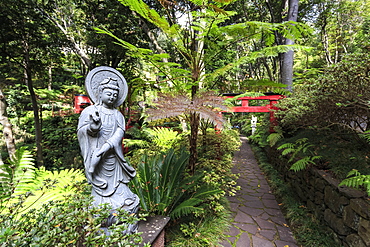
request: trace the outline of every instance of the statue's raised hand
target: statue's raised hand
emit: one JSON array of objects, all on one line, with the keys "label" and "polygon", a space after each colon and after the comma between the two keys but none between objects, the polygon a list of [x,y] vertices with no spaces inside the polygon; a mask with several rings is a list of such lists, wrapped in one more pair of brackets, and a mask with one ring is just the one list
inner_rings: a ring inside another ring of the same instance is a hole
[{"label": "statue's raised hand", "polygon": [[98,131],[101,127],[102,124],[101,119],[98,112],[96,111],[92,114],[90,114],[90,129],[93,131]]}]

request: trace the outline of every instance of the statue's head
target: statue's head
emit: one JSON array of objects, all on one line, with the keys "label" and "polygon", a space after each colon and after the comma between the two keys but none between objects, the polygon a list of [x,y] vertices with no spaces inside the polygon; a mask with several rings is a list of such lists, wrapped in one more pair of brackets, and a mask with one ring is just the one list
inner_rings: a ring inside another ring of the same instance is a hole
[{"label": "statue's head", "polygon": [[96,105],[102,105],[101,97],[104,90],[116,90],[118,93],[115,103],[113,107],[116,108],[122,104],[126,98],[128,91],[128,86],[126,81],[122,74],[117,70],[107,66],[101,66],[93,69],[89,72],[85,80],[86,90],[92,102]]},{"label": "statue's head", "polygon": [[[108,77],[101,82],[100,83],[98,87],[98,100],[97,105],[102,105],[102,98],[104,91],[108,91],[107,90],[116,92],[117,96],[119,92],[119,88],[117,79],[112,78]],[[116,99],[113,105],[114,108],[117,107],[117,101]]]}]

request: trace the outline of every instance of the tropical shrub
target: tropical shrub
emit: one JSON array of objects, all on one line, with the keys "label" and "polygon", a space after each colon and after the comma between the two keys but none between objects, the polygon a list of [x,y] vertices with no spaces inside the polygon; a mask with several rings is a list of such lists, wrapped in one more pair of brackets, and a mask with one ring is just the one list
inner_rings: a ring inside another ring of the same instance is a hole
[{"label": "tropical shrub", "polygon": [[166,246],[175,247],[191,246],[193,247],[216,246],[220,246],[219,243],[223,238],[225,232],[229,229],[230,225],[230,214],[224,210],[216,214],[208,212],[208,216],[204,217],[186,221],[182,223],[177,227],[171,228],[167,230],[170,241]]},{"label": "tropical shrub", "polygon": [[189,154],[183,150],[177,155],[172,148],[165,153],[152,156],[143,155],[140,162],[137,166],[137,176],[131,182],[133,192],[139,196],[142,210],[151,214],[168,215],[174,218],[178,218],[184,216],[194,213],[201,214],[204,209],[204,202],[212,197],[220,194],[223,192],[206,184],[201,183],[202,175],[187,176],[185,169],[188,163]]},{"label": "tropical shrub", "polygon": [[231,173],[233,153],[240,147],[240,140],[238,131],[234,130],[227,130],[217,131],[213,129],[207,129],[207,131],[199,137],[199,141],[198,145],[199,151],[198,163],[197,168],[205,172],[204,182],[221,189],[230,195],[234,195],[238,187],[235,187],[237,176],[238,175]]},{"label": "tropical shrub", "polygon": [[111,211],[106,204],[99,208],[91,208],[92,199],[87,191],[85,177],[80,170],[74,170],[48,171],[43,167],[36,169],[30,152],[22,148],[17,151],[10,164],[5,164],[1,167],[0,186],[0,241],[3,246],[111,246],[125,246],[140,243],[141,239],[138,234],[128,235],[121,234],[127,229],[127,225],[139,219],[123,211],[116,213],[120,223],[107,228],[110,235],[108,239],[102,226]]}]

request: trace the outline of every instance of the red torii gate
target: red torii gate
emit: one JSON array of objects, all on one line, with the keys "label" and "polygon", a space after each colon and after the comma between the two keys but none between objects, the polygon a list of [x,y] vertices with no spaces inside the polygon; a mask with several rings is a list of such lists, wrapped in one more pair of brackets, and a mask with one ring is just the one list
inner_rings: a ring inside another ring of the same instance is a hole
[{"label": "red torii gate", "polygon": [[[232,108],[228,111],[223,111],[226,112],[265,112],[270,114],[270,121],[271,125],[270,132],[273,132],[273,128],[276,124],[276,120],[274,116],[274,110],[275,110],[279,109],[274,105],[278,102],[278,100],[285,98],[286,96],[278,94],[267,94],[263,96],[246,96],[238,98],[237,99],[237,100],[241,100],[241,106],[237,106],[231,107]],[[249,101],[252,100],[269,100],[269,104],[263,105],[265,106],[249,106]],[[226,98],[233,98],[237,96],[239,94],[224,94],[222,95]]]}]

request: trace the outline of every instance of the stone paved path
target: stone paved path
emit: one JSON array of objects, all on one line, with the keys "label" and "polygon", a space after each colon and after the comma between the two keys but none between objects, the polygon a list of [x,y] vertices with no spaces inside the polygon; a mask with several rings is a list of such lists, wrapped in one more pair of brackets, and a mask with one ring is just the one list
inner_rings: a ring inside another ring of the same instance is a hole
[{"label": "stone paved path", "polygon": [[271,192],[265,177],[259,167],[252,151],[245,137],[241,137],[242,143],[240,151],[236,152],[233,161],[234,165],[233,172],[240,175],[237,182],[241,189],[235,196],[228,198],[230,203],[233,214],[233,219],[232,226],[226,234],[230,237],[221,244],[226,247],[298,247],[296,242],[274,196]]}]

